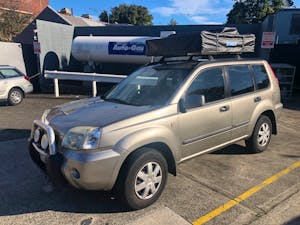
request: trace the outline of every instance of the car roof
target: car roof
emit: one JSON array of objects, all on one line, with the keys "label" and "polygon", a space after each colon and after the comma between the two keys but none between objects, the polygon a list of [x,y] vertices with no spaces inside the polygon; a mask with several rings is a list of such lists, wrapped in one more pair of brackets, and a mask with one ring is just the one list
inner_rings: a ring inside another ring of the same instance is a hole
[{"label": "car roof", "polygon": [[16,69],[16,67],[7,65],[0,65],[0,70],[1,68],[8,69]]},{"label": "car roof", "polygon": [[197,58],[190,56],[192,57],[186,57],[185,61],[182,57],[178,57],[178,59],[175,57],[165,58],[167,59],[162,58],[160,61],[148,64],[149,65],[167,65],[167,66],[179,64],[184,65],[189,65],[189,67],[194,68],[205,65],[223,63],[233,63],[237,62],[246,63],[262,63],[266,60],[262,59],[256,58],[242,58],[238,57],[234,58],[201,58],[195,59]]}]

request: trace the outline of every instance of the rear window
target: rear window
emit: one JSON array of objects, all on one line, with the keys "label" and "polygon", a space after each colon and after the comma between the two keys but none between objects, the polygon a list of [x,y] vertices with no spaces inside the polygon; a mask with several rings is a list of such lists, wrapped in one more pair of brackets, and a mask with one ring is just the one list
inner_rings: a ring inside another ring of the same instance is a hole
[{"label": "rear window", "polygon": [[256,84],[257,91],[258,90],[264,89],[269,87],[270,82],[268,76],[268,75],[264,66],[265,65],[254,65],[253,67],[255,80]]},{"label": "rear window", "polygon": [[228,66],[227,68],[230,85],[230,88],[231,96],[235,96],[252,92],[254,91],[254,85],[251,72],[248,65],[236,65],[232,66]]},{"label": "rear window", "polygon": [[0,69],[0,74],[5,78],[9,78],[22,76],[20,73],[13,69]]}]

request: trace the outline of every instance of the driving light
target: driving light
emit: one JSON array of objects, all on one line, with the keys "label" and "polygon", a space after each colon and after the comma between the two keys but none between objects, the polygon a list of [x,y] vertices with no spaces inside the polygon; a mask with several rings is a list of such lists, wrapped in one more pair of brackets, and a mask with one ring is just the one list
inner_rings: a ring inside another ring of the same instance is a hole
[{"label": "driving light", "polygon": [[81,126],[82,127],[77,127],[70,129],[68,133],[64,136],[62,144],[62,147],[69,149],[76,150],[85,150],[96,149],[98,146],[99,141],[101,134],[100,128],[95,127]]},{"label": "driving light", "polygon": [[42,137],[41,142],[41,146],[43,150],[46,150],[47,149],[49,144],[49,140],[47,134],[44,134]]},{"label": "driving light", "polygon": [[34,142],[38,143],[37,142],[39,141],[41,133],[41,130],[38,128],[37,128],[34,133],[34,138],[33,136]]}]

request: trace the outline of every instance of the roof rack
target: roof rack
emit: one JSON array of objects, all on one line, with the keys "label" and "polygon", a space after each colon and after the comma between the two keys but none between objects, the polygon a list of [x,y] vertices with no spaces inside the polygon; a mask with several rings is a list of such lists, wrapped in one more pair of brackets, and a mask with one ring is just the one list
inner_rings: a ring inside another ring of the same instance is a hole
[{"label": "roof rack", "polygon": [[207,56],[211,58],[210,56],[222,55],[226,55],[230,54],[239,55],[243,53],[253,53],[255,46],[255,35],[251,34],[239,34],[236,28],[231,28],[225,27],[221,33],[215,33],[207,31],[203,31],[200,33],[182,34],[178,34],[172,35],[168,37],[160,39],[155,39],[147,40],[146,43],[147,44],[146,53],[149,56],[153,56],[160,57],[158,56],[169,57],[194,56]]}]

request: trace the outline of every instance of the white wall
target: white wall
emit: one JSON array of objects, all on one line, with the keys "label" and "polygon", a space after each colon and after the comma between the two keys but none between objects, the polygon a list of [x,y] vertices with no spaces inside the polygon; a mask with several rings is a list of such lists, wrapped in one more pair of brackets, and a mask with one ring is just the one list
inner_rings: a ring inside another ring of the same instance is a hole
[{"label": "white wall", "polygon": [[17,43],[4,42],[0,42],[0,65],[5,65],[14,66],[19,69],[19,70],[25,74],[26,74],[25,64],[24,61],[22,53],[22,48],[21,44]]}]

